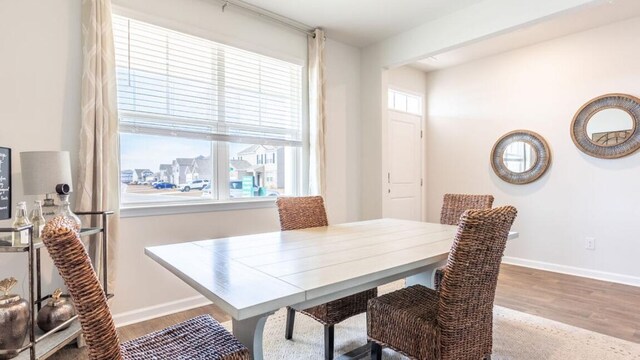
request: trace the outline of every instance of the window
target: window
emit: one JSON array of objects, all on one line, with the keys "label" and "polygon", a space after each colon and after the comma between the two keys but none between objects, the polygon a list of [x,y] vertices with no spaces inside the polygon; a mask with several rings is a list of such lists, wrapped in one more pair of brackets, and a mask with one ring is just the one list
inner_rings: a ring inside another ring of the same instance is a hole
[{"label": "window", "polygon": [[412,94],[391,89],[388,89],[388,108],[393,110],[405,112],[414,114],[418,115],[422,115],[422,99],[420,96]]},{"label": "window", "polygon": [[302,140],[302,66],[119,16],[113,16],[116,53],[118,109],[120,119],[122,206],[155,203],[223,200],[297,194]]}]

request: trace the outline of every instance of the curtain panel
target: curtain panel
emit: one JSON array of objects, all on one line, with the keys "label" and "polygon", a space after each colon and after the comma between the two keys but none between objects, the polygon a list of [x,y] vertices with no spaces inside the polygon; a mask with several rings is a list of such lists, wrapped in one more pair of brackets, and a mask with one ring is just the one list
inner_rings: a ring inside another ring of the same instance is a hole
[{"label": "curtain panel", "polygon": [[325,36],[324,30],[316,29],[313,35],[308,35],[308,63],[309,77],[308,81],[309,91],[309,142],[310,150],[309,173],[309,194],[325,196],[326,192],[325,147],[325,97],[324,58]]},{"label": "curtain panel", "polygon": [[[116,88],[116,74],[110,0],[82,0],[81,6],[82,16],[82,40],[83,62],[82,76],[80,145],[75,209],[79,211],[91,211],[114,210],[115,214],[109,217],[109,239],[108,254],[109,272],[107,276],[109,288],[113,289],[115,278],[115,257],[118,239],[119,203],[118,124]],[[101,271],[102,267],[99,241],[92,241],[89,250],[96,270]]]}]

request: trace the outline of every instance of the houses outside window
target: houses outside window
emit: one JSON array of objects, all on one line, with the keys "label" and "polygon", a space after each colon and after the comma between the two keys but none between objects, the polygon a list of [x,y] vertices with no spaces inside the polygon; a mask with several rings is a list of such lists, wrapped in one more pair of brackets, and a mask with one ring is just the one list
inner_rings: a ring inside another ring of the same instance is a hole
[{"label": "houses outside window", "polygon": [[297,194],[302,140],[302,66],[131,19],[113,15],[117,70],[117,86],[121,151],[121,202],[123,206],[147,203],[209,201]]}]

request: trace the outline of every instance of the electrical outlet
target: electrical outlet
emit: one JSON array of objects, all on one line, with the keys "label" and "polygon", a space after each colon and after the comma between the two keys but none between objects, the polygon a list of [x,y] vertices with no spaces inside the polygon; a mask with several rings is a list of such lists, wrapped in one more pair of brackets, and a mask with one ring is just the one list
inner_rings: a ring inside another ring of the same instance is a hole
[{"label": "electrical outlet", "polygon": [[596,239],[591,237],[587,237],[586,239],[585,237],[585,249],[590,250],[595,250],[595,241]]}]

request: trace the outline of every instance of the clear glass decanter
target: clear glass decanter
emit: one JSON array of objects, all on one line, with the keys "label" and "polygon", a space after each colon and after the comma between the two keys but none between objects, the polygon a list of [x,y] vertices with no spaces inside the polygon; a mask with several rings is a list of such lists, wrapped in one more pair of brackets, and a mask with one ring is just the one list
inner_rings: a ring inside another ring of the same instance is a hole
[{"label": "clear glass decanter", "polygon": [[76,225],[76,230],[79,232],[81,228],[81,221],[79,217],[71,211],[70,207],[69,198],[69,194],[58,194],[59,200],[59,206],[55,216],[60,216],[71,219],[71,220],[75,221]]}]

